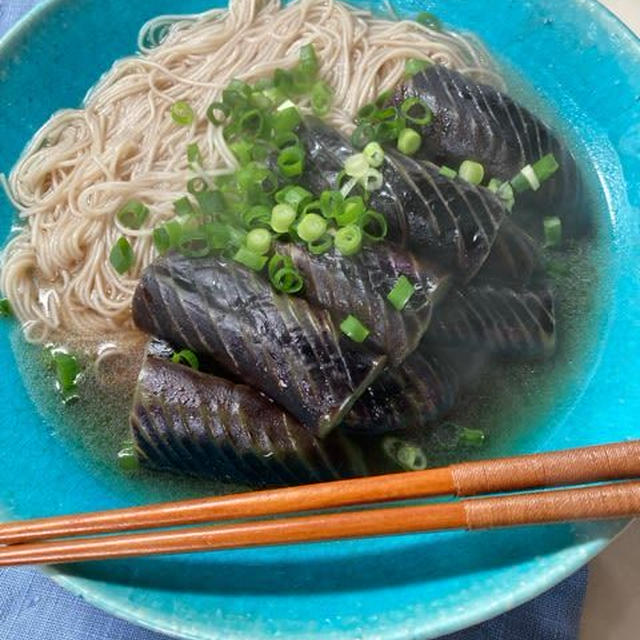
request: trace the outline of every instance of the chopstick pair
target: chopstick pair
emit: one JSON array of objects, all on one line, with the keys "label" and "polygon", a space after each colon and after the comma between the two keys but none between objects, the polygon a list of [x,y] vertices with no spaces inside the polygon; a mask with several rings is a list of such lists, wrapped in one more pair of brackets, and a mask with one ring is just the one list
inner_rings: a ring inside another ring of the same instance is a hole
[{"label": "chopstick pair", "polygon": [[[576,520],[640,516],[640,440],[557,452],[458,464],[443,468],[168,503],[123,509],[0,524],[0,562],[0,566],[66,562],[328,540],[453,529],[472,529]],[[335,513],[325,513],[228,524],[212,524],[191,528],[102,536],[127,531],[257,518],[359,505],[365,506],[446,495],[466,498],[443,503],[383,507]],[[468,496],[600,482],[618,481],[610,484],[478,498]]]}]

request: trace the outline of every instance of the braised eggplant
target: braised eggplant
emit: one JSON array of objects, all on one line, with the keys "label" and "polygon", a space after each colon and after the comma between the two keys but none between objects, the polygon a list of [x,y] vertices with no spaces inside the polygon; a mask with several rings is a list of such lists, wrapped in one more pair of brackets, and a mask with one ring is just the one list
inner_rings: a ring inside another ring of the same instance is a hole
[{"label": "braised eggplant", "polygon": [[[382,186],[370,193],[369,207],[385,215],[388,227],[387,239],[411,250],[421,257],[425,257],[452,271],[465,281],[473,277],[481,267],[488,255],[507,212],[501,200],[489,190],[457,178],[451,179],[441,174],[439,166],[429,163],[420,163],[404,155],[390,150],[385,153],[385,159],[381,168]],[[307,118],[300,128],[299,135],[306,149],[306,170],[302,180],[308,188],[317,193],[336,187],[346,159],[357,151],[342,134],[317,118]]]},{"label": "braised eggplant", "polygon": [[491,285],[481,285],[453,289],[445,302],[434,315],[429,329],[424,339],[429,345],[452,347],[483,351],[494,355],[509,358],[549,357],[555,349],[555,322],[553,297],[551,291],[545,287],[535,290],[519,290]]},{"label": "braised eggplant", "polygon": [[510,181],[526,165],[534,162],[552,152],[560,165],[558,172],[543,184],[538,191],[524,194],[517,199],[517,203],[533,203],[547,215],[551,212],[562,215],[564,226],[573,233],[583,230],[588,223],[584,214],[582,179],[573,155],[545,123],[509,96],[491,86],[475,82],[468,76],[440,65],[432,65],[408,79],[398,87],[394,99],[397,105],[410,97],[418,97],[426,103],[434,114],[431,122],[421,127],[423,142],[418,154],[421,159],[456,168],[467,158],[482,163],[488,176]]},{"label": "braised eggplant", "polygon": [[[311,303],[332,312],[334,320],[338,322],[349,314],[354,314],[371,330],[367,343],[385,353],[391,366],[399,365],[416,347],[429,324],[433,309],[446,294],[450,285],[450,277],[439,267],[417,259],[410,253],[386,242],[363,246],[357,255],[345,257],[334,249],[318,256],[311,253],[304,247],[293,243],[280,243],[276,252],[290,257],[294,265],[304,276],[305,285],[301,295]],[[397,310],[386,298],[401,276],[406,277],[414,287],[414,293],[402,310]]]},{"label": "braised eggplant", "polygon": [[236,384],[228,379],[194,370],[166,359],[156,346],[152,345],[141,370],[136,389],[130,424],[138,455],[143,465],[151,468],[257,487],[315,482],[367,474],[367,470],[358,449],[338,431],[320,440],[290,415],[261,393],[243,384]]},{"label": "braised eggplant", "polygon": [[190,258],[174,253],[155,260],[144,272],[133,299],[133,318],[136,326],[145,332],[211,357],[235,378],[265,393],[317,435],[326,435],[346,414],[355,400],[371,383],[383,368],[386,360],[385,356],[361,349],[342,334],[328,311],[313,306],[297,296],[279,294],[257,273],[223,257]]}]

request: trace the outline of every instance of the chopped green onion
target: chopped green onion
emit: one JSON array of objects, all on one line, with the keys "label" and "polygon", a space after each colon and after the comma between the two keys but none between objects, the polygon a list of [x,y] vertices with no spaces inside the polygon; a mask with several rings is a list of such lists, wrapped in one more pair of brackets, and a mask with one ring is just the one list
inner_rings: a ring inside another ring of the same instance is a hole
[{"label": "chopped green onion", "polygon": [[487,186],[488,190],[494,193],[497,193],[499,189],[503,182],[496,178],[492,178],[489,182]]},{"label": "chopped green onion", "polygon": [[297,293],[303,288],[304,282],[301,274],[293,265],[292,261],[289,257],[278,254],[274,254],[269,261],[268,271],[270,280],[273,286],[278,290],[287,293]]},{"label": "chopped green onion", "polygon": [[385,216],[378,212],[371,210],[366,210],[364,214],[360,217],[359,224],[365,237],[372,241],[377,242],[383,240],[387,233],[387,222]]},{"label": "chopped green onion", "polygon": [[242,139],[235,141],[229,145],[231,150],[241,166],[245,166],[252,161],[252,153],[253,145],[247,140]]},{"label": "chopped green onion", "polygon": [[251,159],[258,162],[265,162],[272,150],[272,146],[266,141],[256,140],[251,147],[250,151]]},{"label": "chopped green onion", "polygon": [[269,226],[271,217],[271,208],[266,205],[255,205],[243,212],[242,216],[245,226],[250,229],[263,227],[265,228]]},{"label": "chopped green onion", "polygon": [[254,91],[264,91],[273,88],[273,79],[269,77],[261,77],[254,83],[253,87]]},{"label": "chopped green onion", "polygon": [[403,129],[405,124],[405,120],[400,118],[393,121],[387,121],[378,123],[374,128],[375,134],[375,140],[382,142],[390,142],[396,140]]},{"label": "chopped green onion", "polygon": [[401,114],[411,123],[423,126],[427,125],[432,121],[433,114],[428,105],[422,100],[416,97],[411,97],[403,101],[400,107]]},{"label": "chopped green onion", "polygon": [[278,149],[282,149],[286,147],[293,146],[300,146],[300,140],[297,134],[292,131],[285,130],[281,132],[274,135],[273,141],[275,145]]},{"label": "chopped green onion", "polygon": [[302,72],[313,78],[316,76],[319,69],[318,61],[314,46],[314,45],[310,43],[301,47],[299,55],[299,67]]},{"label": "chopped green onion", "polygon": [[384,160],[384,152],[382,148],[379,143],[375,142],[370,142],[364,147],[363,154],[367,161],[369,165],[375,168],[380,167]]},{"label": "chopped green onion", "polygon": [[188,257],[198,258],[207,256],[210,252],[209,238],[207,234],[204,230],[197,229],[182,233],[182,234],[178,243],[178,250],[184,255]]},{"label": "chopped green onion", "polygon": [[250,94],[249,100],[249,104],[254,107],[262,111],[269,111],[274,105],[274,101],[267,95],[261,91],[255,91]]},{"label": "chopped green onion", "polygon": [[464,160],[459,167],[459,177],[475,185],[479,185],[483,181],[485,173],[483,165],[477,162],[469,160]]},{"label": "chopped green onion", "polygon": [[338,217],[342,211],[344,206],[344,198],[340,191],[330,190],[326,190],[321,193],[320,202],[321,211],[323,216],[328,219]]},{"label": "chopped green onion", "polygon": [[246,246],[250,251],[259,255],[264,255],[270,250],[272,238],[271,234],[267,229],[261,228],[255,228],[248,233],[246,239]]},{"label": "chopped green onion", "polygon": [[255,271],[259,271],[263,269],[267,262],[268,258],[252,251],[246,247],[242,246],[241,245],[233,257],[233,259],[237,262]]},{"label": "chopped green onion", "polygon": [[311,90],[311,104],[314,115],[321,117],[326,115],[329,111],[331,107],[333,96],[333,91],[325,82],[321,81],[314,84]]},{"label": "chopped green onion", "polygon": [[178,352],[174,352],[171,358],[172,362],[178,364],[187,364],[191,368],[195,370],[199,370],[199,361],[197,355],[192,351],[188,349],[184,349]]},{"label": "chopped green onion", "polygon": [[411,155],[417,152],[421,145],[422,139],[419,133],[413,129],[409,128],[404,128],[399,134],[397,142],[397,147],[400,152],[406,155]]},{"label": "chopped green onion", "polygon": [[174,220],[172,220],[153,230],[153,238],[154,244],[161,255],[165,253],[171,248],[177,247],[183,232],[181,224]]},{"label": "chopped green onion", "polygon": [[394,93],[390,90],[387,90],[379,95],[376,99],[374,103],[377,108],[381,109],[388,103]]},{"label": "chopped green onion", "polygon": [[396,282],[387,296],[388,301],[399,311],[403,310],[415,291],[415,286],[403,275],[401,275]]},{"label": "chopped green onion", "polygon": [[134,445],[128,445],[121,448],[117,455],[118,464],[121,470],[127,472],[135,471],[139,469],[139,462]]},{"label": "chopped green onion", "polygon": [[238,121],[239,131],[246,136],[254,137],[260,134],[262,130],[264,122],[263,116],[259,110],[254,109],[244,113]]},{"label": "chopped green onion", "polygon": [[477,448],[483,446],[486,440],[486,435],[484,431],[477,429],[471,429],[452,422],[445,422],[436,428],[433,434],[434,445],[446,451],[453,451],[459,448]]},{"label": "chopped green onion", "polygon": [[335,234],[334,239],[334,243],[337,250],[343,255],[348,256],[356,253],[361,249],[363,235],[360,227],[354,224],[348,224],[338,229]]},{"label": "chopped green onion", "polygon": [[296,210],[289,204],[282,203],[274,206],[272,210],[270,223],[273,230],[277,233],[287,233],[296,218]]},{"label": "chopped green onion", "polygon": [[133,199],[125,203],[122,208],[118,211],[117,216],[118,219],[122,225],[130,229],[140,229],[140,228],[148,216],[150,210],[141,201]]},{"label": "chopped green onion", "polygon": [[378,121],[393,120],[397,119],[398,115],[398,112],[395,106],[390,106],[383,109],[378,109],[374,114],[374,119]]},{"label": "chopped green onion", "polygon": [[7,298],[0,298],[0,316],[7,317],[12,315],[12,311],[10,303]]},{"label": "chopped green onion", "polygon": [[507,210],[511,211],[515,203],[514,190],[509,182],[504,182],[497,190],[496,194],[502,201]]},{"label": "chopped green onion", "polygon": [[286,96],[292,95],[294,86],[294,79],[293,75],[290,71],[279,68],[275,70],[273,77],[274,88]]},{"label": "chopped green onion", "polygon": [[171,116],[175,123],[185,126],[191,124],[194,119],[194,113],[190,105],[185,101],[178,101],[172,105],[170,110]]},{"label": "chopped green onion", "polygon": [[384,442],[383,447],[386,453],[402,468],[409,471],[417,471],[426,469],[428,464],[428,460],[422,448],[415,444],[408,442],[404,442],[396,438],[387,438]]},{"label": "chopped green onion", "polygon": [[215,190],[215,191],[208,190],[197,194],[196,197],[201,213],[208,217],[212,217],[216,214],[225,211],[227,207],[224,197],[221,191]]},{"label": "chopped green onion", "polygon": [[367,338],[371,331],[354,316],[350,314],[340,325],[341,331],[354,342],[361,343]]},{"label": "chopped green onion", "polygon": [[430,12],[423,12],[418,13],[415,19],[418,23],[433,30],[439,31],[442,30],[442,23],[438,17],[434,14]]},{"label": "chopped green onion", "polygon": [[333,243],[332,235],[325,233],[324,235],[317,239],[306,244],[309,252],[315,255],[319,255],[328,251],[331,247]]},{"label": "chopped green onion", "polygon": [[347,158],[344,163],[344,170],[346,174],[352,177],[359,178],[365,175],[370,168],[369,162],[363,153],[356,153]]},{"label": "chopped green onion", "polygon": [[433,64],[431,61],[422,59],[408,58],[405,63],[405,76],[412,76],[422,71],[427,68]]},{"label": "chopped green onion", "polygon": [[373,191],[379,189],[382,185],[383,181],[383,177],[381,172],[377,169],[371,167],[362,177],[361,182],[365,188],[366,191]]},{"label": "chopped green onion", "polygon": [[65,396],[75,389],[76,385],[81,369],[76,358],[72,355],[62,352],[53,352],[52,356],[56,374],[56,379],[58,388]]},{"label": "chopped green onion", "polygon": [[290,185],[275,193],[275,199],[277,203],[284,203],[293,207],[297,214],[300,212],[302,208],[312,200],[313,194],[301,186],[295,185]]},{"label": "chopped green onion", "polygon": [[231,109],[230,105],[220,102],[214,102],[208,107],[206,115],[209,121],[216,126],[222,125],[231,113]]},{"label": "chopped green onion", "polygon": [[197,143],[191,143],[187,145],[187,160],[190,166],[193,168],[193,166],[201,166],[203,163],[203,158],[200,151],[199,147]]},{"label": "chopped green onion", "polygon": [[549,178],[559,169],[559,165],[555,157],[552,153],[549,153],[533,164],[533,169],[540,183],[543,182]]},{"label": "chopped green onion", "polygon": [[231,246],[236,246],[240,243],[233,236],[238,235],[233,233],[231,227],[224,225],[212,223],[208,223],[203,226],[203,230],[206,232],[209,244],[211,248],[217,250],[229,248]]},{"label": "chopped green onion", "polygon": [[243,107],[247,104],[251,89],[247,84],[239,80],[232,80],[222,94],[222,103],[231,108],[231,109]]},{"label": "chopped green onion", "polygon": [[277,177],[272,171],[256,162],[253,162],[242,168],[236,174],[236,178],[239,186],[246,191],[250,191],[254,188],[258,188],[263,194],[271,194],[277,189],[278,183]]},{"label": "chopped green onion", "polygon": [[194,177],[187,182],[187,189],[192,195],[196,196],[200,194],[205,192],[208,188],[208,184],[203,178],[199,177]]},{"label": "chopped green onion", "polygon": [[374,103],[367,103],[357,111],[356,121],[360,122],[368,120],[372,118],[375,113],[377,109]]},{"label": "chopped green onion", "polygon": [[277,159],[277,163],[281,173],[286,177],[293,177],[301,175],[304,169],[304,161],[305,155],[302,147],[298,146],[287,147],[280,151]]},{"label": "chopped green onion", "polygon": [[559,217],[555,216],[550,217],[545,217],[543,221],[544,239],[544,246],[548,248],[560,245],[562,241],[562,223]]},{"label": "chopped green onion", "polygon": [[358,124],[351,137],[351,141],[353,146],[358,149],[362,149],[370,142],[376,139],[376,133],[374,127],[369,123],[365,123]]},{"label": "chopped green onion", "polygon": [[353,196],[348,198],[344,201],[344,205],[341,212],[335,216],[336,223],[340,228],[351,224],[357,223],[366,210],[366,206],[364,200],[361,196]]},{"label": "chopped green onion", "polygon": [[448,178],[452,179],[458,176],[457,172],[453,169],[447,166],[443,165],[440,169],[439,174]]},{"label": "chopped green onion", "polygon": [[110,253],[110,261],[115,270],[120,274],[123,274],[130,269],[134,262],[134,254],[131,246],[128,240],[124,237],[120,237],[113,246]]},{"label": "chopped green onion", "polygon": [[533,167],[529,163],[511,180],[511,184],[516,193],[521,193],[530,189],[536,192],[540,187],[540,181]]},{"label": "chopped green onion", "polygon": [[304,241],[308,243],[316,240],[324,235],[327,229],[327,223],[325,218],[315,213],[310,213],[305,215],[304,215],[298,224],[296,230],[299,237]]}]

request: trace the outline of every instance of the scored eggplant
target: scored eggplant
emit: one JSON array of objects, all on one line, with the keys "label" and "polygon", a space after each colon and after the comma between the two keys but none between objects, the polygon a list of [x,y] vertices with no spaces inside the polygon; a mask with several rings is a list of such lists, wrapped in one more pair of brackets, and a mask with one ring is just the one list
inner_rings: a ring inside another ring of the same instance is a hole
[{"label": "scored eggplant", "polygon": [[[408,247],[419,256],[424,256],[467,281],[476,274],[489,254],[499,228],[508,214],[501,200],[489,190],[460,179],[452,179],[440,174],[440,168],[434,164],[415,161],[405,155],[387,150],[381,168],[382,186],[370,193],[369,207],[385,216],[388,227],[387,239],[403,247]],[[306,169],[301,181],[314,193],[337,188],[345,161],[356,151],[349,141],[339,132],[320,120],[312,117],[305,119],[299,130],[300,138],[306,149]]]},{"label": "scored eggplant", "polygon": [[299,484],[365,475],[368,471],[358,449],[338,431],[323,439],[317,438],[294,418],[261,393],[245,385],[237,384],[221,377],[194,370],[166,359],[163,346],[156,342],[150,346],[138,379],[130,421],[130,425],[139,459],[145,467],[256,487]]},{"label": "scored eggplant", "polygon": [[463,348],[482,351],[505,358],[548,357],[555,351],[555,326],[554,303],[551,291],[545,287],[535,290],[519,290],[491,285],[481,285],[460,289],[453,289],[446,301],[434,315],[429,329],[425,335],[425,340],[429,345]]},{"label": "scored eggplant", "polygon": [[346,416],[344,424],[350,430],[361,433],[376,434],[405,429],[419,429],[445,415],[453,406],[457,398],[460,384],[458,374],[455,369],[445,357],[432,353],[417,351],[410,355],[400,367],[386,369],[355,403],[350,413]]},{"label": "scored eggplant", "polygon": [[552,211],[562,216],[564,225],[572,234],[582,231],[589,224],[584,212],[582,179],[573,155],[545,123],[509,96],[488,85],[478,83],[461,73],[440,65],[432,65],[408,79],[397,88],[394,100],[398,105],[408,98],[416,97],[427,103],[433,114],[430,123],[419,127],[423,141],[417,157],[456,168],[465,160],[470,159],[482,163],[488,176],[504,180],[511,180],[528,164],[534,163],[549,153],[553,153],[561,168],[537,190],[517,197],[516,204],[533,204],[545,214]]},{"label": "scored eggplant", "polygon": [[[301,295],[313,304],[331,311],[338,322],[349,314],[354,314],[371,332],[366,341],[386,354],[392,367],[398,365],[415,349],[429,324],[433,309],[446,294],[450,285],[450,277],[439,267],[417,259],[410,253],[386,242],[373,245],[365,245],[357,255],[346,257],[333,249],[321,255],[314,255],[301,246],[293,243],[280,243],[276,249],[278,253],[289,256],[295,266],[303,275],[305,284]],[[397,310],[386,297],[402,275],[414,286],[414,292],[402,310]]]},{"label": "scored eggplant", "polygon": [[233,377],[265,393],[317,435],[324,436],[341,421],[357,398],[384,368],[386,357],[360,348],[343,335],[327,311],[313,306],[297,296],[279,294],[257,273],[223,257],[188,258],[178,254],[169,254],[155,260],[144,272],[133,299],[133,318],[136,325],[145,332],[211,357]]}]

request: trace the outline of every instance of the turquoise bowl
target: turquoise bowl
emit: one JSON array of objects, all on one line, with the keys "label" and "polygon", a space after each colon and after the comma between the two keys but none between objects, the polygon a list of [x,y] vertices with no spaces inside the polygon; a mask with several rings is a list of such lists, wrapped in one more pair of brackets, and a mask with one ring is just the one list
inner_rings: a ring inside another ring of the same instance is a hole
[{"label": "turquoise bowl", "polygon": [[[277,637],[289,640],[426,640],[478,623],[522,603],[556,584],[597,554],[624,525],[621,521],[467,533],[457,532],[120,561],[50,568],[48,572],[61,584],[100,607],[129,620],[177,636],[200,640],[260,640]],[[528,417],[529,426],[496,444],[492,454],[547,450],[634,438],[640,434],[640,228],[640,46],[637,39],[593,0],[494,0],[490,3],[467,0],[391,0],[398,13],[408,15],[424,9],[437,12],[453,27],[474,31],[515,75],[525,77],[591,170],[588,178],[597,203],[602,243],[599,277],[601,286],[567,374],[541,410]],[[111,0],[52,0],[44,3],[1,41],[0,70],[3,116],[0,120],[0,169],[8,170],[31,135],[54,109],[76,105],[115,58],[134,52],[137,29],[156,14],[200,11],[210,7],[210,0]],[[20,347],[10,323],[0,326],[0,353],[5,381],[0,387],[0,510],[5,519],[124,506],[181,493],[164,482],[136,482],[88,455],[67,439],[58,437],[61,409],[36,406],[21,373]],[[8,202],[0,202],[0,233],[6,237],[14,214]]]}]

